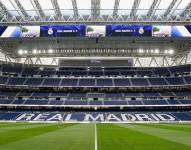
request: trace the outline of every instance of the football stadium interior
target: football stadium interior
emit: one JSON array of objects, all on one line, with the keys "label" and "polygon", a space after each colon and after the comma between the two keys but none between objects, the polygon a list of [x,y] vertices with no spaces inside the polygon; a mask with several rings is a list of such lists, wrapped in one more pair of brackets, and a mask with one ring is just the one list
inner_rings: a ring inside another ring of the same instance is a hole
[{"label": "football stadium interior", "polygon": [[[129,149],[136,150],[151,150],[155,149],[166,150],[191,150],[191,143],[191,38],[191,0],[0,0],[0,131],[0,149],[4,150],[19,149],[33,150],[37,149],[100,150],[125,150]],[[33,143],[38,144],[36,148]]]}]

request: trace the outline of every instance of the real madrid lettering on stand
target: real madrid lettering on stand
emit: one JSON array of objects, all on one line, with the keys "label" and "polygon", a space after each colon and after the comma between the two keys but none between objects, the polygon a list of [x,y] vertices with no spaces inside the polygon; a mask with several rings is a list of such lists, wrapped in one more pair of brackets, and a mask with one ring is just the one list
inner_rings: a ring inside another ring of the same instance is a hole
[{"label": "real madrid lettering on stand", "polygon": [[122,113],[79,113],[67,113],[63,114],[61,113],[23,113],[14,120],[19,121],[59,121],[64,120],[62,121],[87,122],[123,122],[142,121],[176,121],[177,119],[172,115],[168,113],[125,113],[122,112]]}]

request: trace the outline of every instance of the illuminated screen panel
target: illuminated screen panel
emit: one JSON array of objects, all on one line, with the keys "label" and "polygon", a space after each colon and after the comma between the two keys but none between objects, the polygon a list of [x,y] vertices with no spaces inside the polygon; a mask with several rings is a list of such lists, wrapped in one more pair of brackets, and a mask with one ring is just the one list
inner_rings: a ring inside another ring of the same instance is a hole
[{"label": "illuminated screen panel", "polygon": [[34,37],[32,38],[36,37],[40,37],[40,26],[22,26],[21,29],[21,37]]},{"label": "illuminated screen panel", "polygon": [[77,36],[80,37],[84,37],[85,35],[86,30],[86,26],[84,25],[65,25],[63,26],[40,26],[40,37],[73,37]]},{"label": "illuminated screen panel", "polygon": [[155,37],[171,37],[171,33],[172,27],[170,26],[161,26],[155,25],[157,26],[153,26],[152,36]]},{"label": "illuminated screen panel", "polygon": [[172,26],[171,37],[175,37],[173,38],[180,37],[191,37],[191,25],[187,25],[183,26]]},{"label": "illuminated screen panel", "polygon": [[21,37],[21,28],[17,26],[1,26],[0,29],[0,33],[1,35],[0,36],[3,38],[17,38]]},{"label": "illuminated screen panel", "polygon": [[105,37],[106,31],[106,27],[104,26],[87,26],[86,31],[86,36],[89,37]]},{"label": "illuminated screen panel", "polygon": [[151,37],[152,35],[152,26],[150,25],[107,25],[106,28],[106,36],[110,37],[113,36],[120,36],[137,37]]},{"label": "illuminated screen panel", "polygon": [[0,37],[3,38],[28,38],[49,37],[97,37],[113,37],[117,36],[124,37],[151,37],[151,36],[160,38],[161,37],[170,37],[174,38],[181,37],[191,37],[191,24],[189,25],[183,25],[185,26],[180,25],[176,26],[150,25],[111,25],[101,26],[87,25],[89,26],[83,25],[66,25],[60,26],[62,25],[52,26],[0,26]]},{"label": "illuminated screen panel", "polygon": [[3,38],[14,38],[29,37],[39,37],[40,35],[40,26],[21,26],[23,27],[15,26],[1,26],[0,29],[0,36]]}]

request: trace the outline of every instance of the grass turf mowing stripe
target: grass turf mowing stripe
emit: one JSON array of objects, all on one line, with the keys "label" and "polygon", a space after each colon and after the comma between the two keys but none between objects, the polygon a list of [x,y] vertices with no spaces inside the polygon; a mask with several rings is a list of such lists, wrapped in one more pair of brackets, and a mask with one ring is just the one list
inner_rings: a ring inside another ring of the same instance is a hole
[{"label": "grass turf mowing stripe", "polygon": [[[97,125],[98,135],[98,150],[190,150],[190,147],[182,144],[164,139],[151,135],[146,134],[138,131],[112,124],[99,124]],[[135,125],[134,128],[137,128]],[[147,132],[150,132],[148,129]]]},{"label": "grass turf mowing stripe", "polygon": [[[24,123],[26,124],[21,123],[23,124],[17,123],[13,123],[15,124],[10,123],[12,124],[6,126],[0,127],[0,134],[2,134],[12,132],[16,130],[22,130],[31,128],[40,127],[44,124],[28,124]],[[52,124],[47,124],[46,126],[50,126]],[[45,124],[43,125],[45,126]]]},{"label": "grass turf mowing stripe", "polygon": [[[30,138],[44,133],[51,132],[58,129],[58,127],[54,125],[46,124],[39,124],[41,125],[33,124],[27,124],[24,126],[21,127],[23,128],[18,128],[18,126],[15,127],[16,129],[6,130],[8,131],[4,130],[7,132],[1,132],[0,137],[0,147],[5,144],[6,144],[17,141],[24,139]],[[0,131],[5,129],[3,128],[1,129],[0,130]]]},{"label": "grass turf mowing stripe", "polygon": [[57,129],[57,130],[50,132],[45,133],[26,139],[24,139],[0,146],[0,150],[10,150],[14,149],[27,150],[44,150],[42,149],[51,150],[94,150],[94,125],[92,124],[75,124],[77,125],[70,126],[66,128],[65,125],[54,125]]},{"label": "grass turf mowing stripe", "polygon": [[178,131],[166,129],[155,128],[151,126],[145,126],[141,124],[120,124],[119,126],[142,133],[153,136],[163,139],[178,143],[186,145],[190,147],[191,150],[191,142],[190,144],[191,138],[191,134],[189,133]]},{"label": "grass turf mowing stripe", "polygon": [[191,124],[190,127],[181,126],[177,124],[140,124],[143,126],[147,126],[156,128],[165,129],[166,129],[178,131],[184,132],[183,131],[188,133],[189,131],[191,134]]}]

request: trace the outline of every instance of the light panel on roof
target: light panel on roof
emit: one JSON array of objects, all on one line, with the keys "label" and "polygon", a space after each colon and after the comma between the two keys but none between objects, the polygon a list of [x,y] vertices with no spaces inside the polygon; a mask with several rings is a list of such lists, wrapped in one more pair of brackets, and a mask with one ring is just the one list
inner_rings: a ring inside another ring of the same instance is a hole
[{"label": "light panel on roof", "polygon": [[156,15],[163,15],[164,14],[166,9],[168,8],[172,1],[173,0],[161,0],[161,1],[156,11]]},{"label": "light panel on roof", "polygon": [[19,16],[19,14],[17,10],[15,10],[15,9],[11,2],[13,1],[7,0],[1,0],[1,1],[10,13],[14,16]]},{"label": "light panel on roof", "polygon": [[174,15],[177,15],[183,12],[183,11],[186,7],[191,1],[187,0],[181,0],[178,6],[177,5],[177,10],[174,11]]},{"label": "light panel on roof", "polygon": [[[118,11],[114,11],[119,15],[123,15],[128,16],[130,13],[133,6],[135,0],[119,0],[119,6]],[[115,3],[116,0],[100,0],[100,14],[103,15],[113,15]],[[73,15],[74,13],[72,2],[72,0],[57,0],[62,15],[67,16]],[[91,0],[76,0],[77,6],[78,11],[80,15],[91,15]],[[189,3],[191,3],[191,0],[177,0],[171,11],[170,11],[168,15],[172,15],[175,16],[180,15]],[[155,0],[140,0],[136,13],[136,15],[141,16],[147,15],[148,12],[152,5],[154,1]],[[22,15],[22,13],[19,8],[15,2],[15,0],[0,0],[11,14],[14,16],[18,16]],[[174,0],[160,0],[155,7],[152,15],[164,15],[164,14],[170,5],[173,1]],[[53,5],[51,0],[38,0],[39,4],[46,16],[56,15]],[[34,1],[32,0],[19,0],[19,1],[29,16],[37,16],[36,8],[31,1]]]},{"label": "light panel on roof", "polygon": [[119,9],[122,9],[120,10],[119,11],[119,14],[124,15],[129,15],[131,11],[134,1],[135,0],[120,0],[119,6]]},{"label": "light panel on roof", "polygon": [[63,15],[73,15],[74,14],[72,8],[73,10],[72,1],[70,0],[57,0],[59,6]]},{"label": "light panel on roof", "polygon": [[139,3],[138,9],[141,9],[137,11],[137,15],[146,15],[153,2],[153,0],[147,0],[147,2],[144,1],[146,0],[141,0],[140,5]]},{"label": "light panel on roof", "polygon": [[47,16],[54,15],[55,15],[55,13],[53,9],[53,7],[51,1],[52,0],[38,0],[40,5],[41,5],[42,8],[44,12]]},{"label": "light panel on roof", "polygon": [[26,11],[28,15],[33,16],[37,16],[37,15],[36,11],[35,11],[33,6],[30,0],[19,0],[21,4]]},{"label": "light panel on roof", "polygon": [[115,0],[101,0],[101,4],[100,5],[101,9],[100,13],[103,15],[107,15],[112,14],[115,2]]},{"label": "light panel on roof", "polygon": [[90,14],[91,14],[91,9],[90,11],[91,7],[91,0],[76,0],[78,9],[79,9],[79,14],[85,15]]}]

